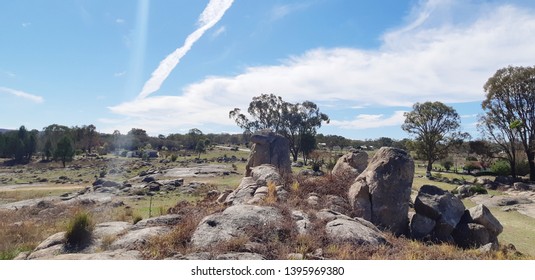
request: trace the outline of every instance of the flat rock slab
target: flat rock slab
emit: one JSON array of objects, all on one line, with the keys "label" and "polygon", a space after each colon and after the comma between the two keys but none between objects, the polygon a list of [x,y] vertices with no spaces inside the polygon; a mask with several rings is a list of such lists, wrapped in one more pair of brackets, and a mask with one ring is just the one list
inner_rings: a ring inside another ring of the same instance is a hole
[{"label": "flat rock slab", "polygon": [[98,239],[100,239],[107,236],[116,236],[124,232],[130,228],[132,227],[131,223],[119,221],[116,221],[112,222],[108,222],[97,224],[93,232],[93,236]]},{"label": "flat rock slab", "polygon": [[141,246],[145,245],[148,241],[150,239],[154,237],[168,233],[171,230],[167,227],[161,226],[159,227],[153,227],[145,228],[137,230],[130,231],[112,243],[110,247],[115,250],[118,249],[123,249],[134,250]]},{"label": "flat rock slab", "polygon": [[326,224],[325,230],[329,239],[333,242],[339,243],[343,243],[348,242],[357,245],[375,245],[386,244],[387,242],[383,235],[379,230],[369,227],[361,222],[356,220],[344,219],[334,219]]},{"label": "flat rock slab", "polygon": [[[204,164],[200,164],[193,167],[188,167],[174,168],[167,170],[163,173],[162,177],[172,177],[176,178],[189,177],[213,177],[222,174],[226,172],[230,172],[232,171],[229,167],[225,165]],[[155,177],[160,177],[160,175],[155,175]]]},{"label": "flat rock slab", "polygon": [[120,249],[120,250],[100,252],[100,253],[85,254],[81,253],[71,254],[63,254],[55,256],[49,259],[56,260],[143,260],[142,256],[140,251],[134,250],[128,250]]},{"label": "flat rock slab", "polygon": [[276,226],[283,220],[283,216],[278,209],[271,207],[266,207],[253,205],[241,204],[228,207],[223,212],[210,215],[206,217],[202,220],[193,234],[191,239],[192,243],[195,247],[209,247],[215,245],[220,242],[227,241],[233,238],[249,235],[251,230],[257,229],[260,230],[264,227],[269,226]]}]

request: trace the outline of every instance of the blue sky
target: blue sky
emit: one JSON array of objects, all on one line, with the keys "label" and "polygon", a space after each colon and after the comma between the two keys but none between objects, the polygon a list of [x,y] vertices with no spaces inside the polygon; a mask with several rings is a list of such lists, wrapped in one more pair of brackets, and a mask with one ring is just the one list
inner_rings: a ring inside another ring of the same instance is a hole
[{"label": "blue sky", "polygon": [[245,110],[253,96],[272,92],[291,102],[314,101],[332,120],[320,129],[319,133],[340,135],[354,139],[371,139],[383,136],[399,139],[409,136],[400,129],[404,114],[416,102],[441,101],[455,108],[461,116],[462,128],[477,137],[476,122],[484,95],[483,84],[498,69],[509,65],[530,66],[535,64],[535,5],[534,1],[462,0],[361,0],[268,0],[262,1],[240,0],[183,1],[169,0],[152,1],[56,0],[0,1],[0,128],[26,127],[40,129],[54,123],[72,126],[94,124],[99,131],[112,133],[115,128],[126,134],[131,128],[143,128],[151,135],[187,132],[190,128],[200,128],[204,133],[241,132],[227,115],[236,106]]}]

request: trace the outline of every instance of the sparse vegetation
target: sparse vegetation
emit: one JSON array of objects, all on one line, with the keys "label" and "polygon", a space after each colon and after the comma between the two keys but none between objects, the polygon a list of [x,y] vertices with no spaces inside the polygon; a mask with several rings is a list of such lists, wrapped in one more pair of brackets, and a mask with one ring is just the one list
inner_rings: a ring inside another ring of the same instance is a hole
[{"label": "sparse vegetation", "polygon": [[92,238],[92,234],[94,223],[90,214],[84,211],[80,211],[74,215],[74,216],[69,222],[66,228],[65,237],[65,246],[67,250],[76,252],[81,250],[90,244]]}]

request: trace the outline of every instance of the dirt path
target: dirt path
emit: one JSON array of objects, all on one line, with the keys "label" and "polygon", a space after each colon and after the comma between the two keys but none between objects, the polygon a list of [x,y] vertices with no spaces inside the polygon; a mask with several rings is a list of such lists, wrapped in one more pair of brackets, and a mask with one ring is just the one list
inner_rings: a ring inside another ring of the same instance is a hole
[{"label": "dirt path", "polygon": [[37,191],[58,190],[66,190],[81,189],[86,187],[87,186],[68,184],[46,184],[39,183],[35,184],[26,184],[8,185],[0,186],[0,192],[19,191]]}]

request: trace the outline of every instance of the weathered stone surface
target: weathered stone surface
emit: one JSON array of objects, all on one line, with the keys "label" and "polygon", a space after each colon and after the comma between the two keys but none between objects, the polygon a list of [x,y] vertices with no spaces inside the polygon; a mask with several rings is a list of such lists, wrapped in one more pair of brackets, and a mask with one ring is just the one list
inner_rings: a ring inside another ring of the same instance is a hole
[{"label": "weathered stone surface", "polygon": [[341,197],[340,196],[332,195],[327,195],[325,198],[325,206],[331,210],[345,214],[349,213],[351,207],[347,201]]},{"label": "weathered stone surface", "polygon": [[251,177],[244,177],[241,181],[239,186],[235,190],[228,194],[225,200],[225,204],[241,204],[245,203],[251,199],[252,199],[256,190],[259,186],[257,185],[255,180]]},{"label": "weathered stone surface", "polygon": [[488,230],[482,225],[474,223],[459,223],[455,229],[452,233],[453,238],[458,245],[464,248],[478,248],[492,241],[491,237]]},{"label": "weathered stone surface", "polygon": [[284,182],[276,167],[270,164],[265,164],[258,166],[251,168],[251,176],[255,182],[259,185],[265,186],[270,182],[276,185],[280,185],[284,183]]},{"label": "weathered stone surface", "polygon": [[350,202],[356,216],[371,221],[372,219],[372,210],[368,184],[365,180],[356,180],[350,188],[348,195]]},{"label": "weathered stone surface", "polygon": [[277,227],[283,219],[282,215],[278,209],[271,207],[265,207],[253,205],[240,204],[231,206],[224,210],[223,212],[210,215],[204,218],[200,223],[193,234],[191,240],[193,245],[197,247],[208,247],[216,244],[222,241],[226,241],[233,238],[249,234],[251,229],[260,229],[266,226],[272,226]]},{"label": "weathered stone surface", "polygon": [[293,212],[292,210],[292,217],[296,224],[298,233],[301,234],[308,234],[311,226],[311,223],[307,214],[302,211],[298,210],[294,210]]},{"label": "weathered stone surface", "polygon": [[137,230],[130,231],[113,242],[110,247],[112,250],[123,249],[134,250],[141,246],[146,244],[150,238],[151,238],[168,233],[170,230],[168,227],[161,226],[157,227],[150,227]]},{"label": "weathered stone surface", "polygon": [[177,214],[167,214],[169,215],[164,215],[156,217],[145,219],[142,220],[136,223],[132,228],[134,230],[151,227],[160,226],[172,226],[177,224],[182,220],[182,216]]},{"label": "weathered stone surface", "polygon": [[282,186],[277,184],[282,184],[283,180],[274,165],[265,164],[252,168],[250,177],[244,177],[239,186],[226,197],[225,204],[229,205],[246,204],[257,204],[263,201],[269,192],[268,183],[276,185],[275,193],[276,191],[277,200],[281,201],[287,198],[288,193]]},{"label": "weathered stone surface", "polygon": [[482,225],[495,237],[499,235],[503,231],[503,227],[499,221],[495,218],[487,207],[481,204],[476,206],[469,209],[470,216],[475,223]]},{"label": "weathered stone surface", "polygon": [[403,150],[387,147],[382,147],[373,157],[367,167],[355,180],[349,191],[349,200],[353,209],[365,216],[368,216],[367,205],[365,194],[367,188],[369,192],[369,201],[371,213],[371,222],[381,228],[387,229],[396,234],[402,234],[406,232],[408,225],[408,219],[407,215],[409,207],[411,190],[414,173],[414,163],[411,157]]},{"label": "weathered stone surface", "polygon": [[327,236],[332,242],[339,243],[343,243],[348,242],[357,245],[375,245],[386,244],[387,242],[383,235],[379,230],[369,227],[361,222],[356,220],[346,219],[334,219],[326,224],[326,229]]},{"label": "weathered stone surface", "polygon": [[65,249],[63,244],[57,244],[49,247],[38,250],[35,251],[30,254],[27,259],[29,260],[38,259],[50,259],[65,252]]},{"label": "weathered stone surface", "polygon": [[122,233],[131,228],[131,223],[119,221],[115,221],[113,222],[109,222],[101,223],[96,225],[94,231],[93,229],[93,234],[94,238],[99,239],[100,239],[107,236],[116,236]]},{"label": "weathered stone surface", "polygon": [[332,176],[344,176],[348,178],[348,182],[354,180],[359,174],[365,170],[368,164],[368,154],[364,151],[357,151],[346,154],[339,158],[332,171]]},{"label": "weathered stone surface", "polygon": [[50,236],[38,245],[34,250],[35,251],[41,250],[47,248],[54,246],[54,245],[63,244],[65,243],[65,233],[67,232],[59,232]]},{"label": "weathered stone surface", "polygon": [[409,223],[410,233],[412,238],[420,239],[425,237],[429,235],[433,230],[436,224],[435,220],[429,218],[425,216],[421,215],[417,213],[411,212],[409,215]]},{"label": "weathered stone surface", "polygon": [[291,174],[291,167],[289,151],[289,143],[287,139],[270,131],[264,131],[266,130],[255,133],[251,138],[251,142],[255,143],[251,146],[251,152],[246,168],[245,176],[251,176],[251,168],[264,164],[272,164],[277,168],[280,174]]},{"label": "weathered stone surface", "polygon": [[72,254],[63,254],[55,256],[51,258],[46,259],[59,260],[143,260],[142,256],[140,251],[134,250],[128,250],[120,249],[118,250],[87,254],[80,253]]},{"label": "weathered stone surface", "polygon": [[265,259],[262,255],[254,253],[242,252],[238,252],[240,253],[228,253],[216,256],[214,260],[263,260]]},{"label": "weathered stone surface", "polygon": [[526,191],[531,189],[532,187],[532,185],[526,183],[520,182],[515,182],[513,185],[513,189],[517,191]]},{"label": "weathered stone surface", "polygon": [[435,237],[442,240],[447,239],[459,222],[465,210],[464,206],[460,199],[445,191],[435,186],[429,185],[423,185],[420,189],[415,201],[414,207],[416,212],[417,213],[432,219],[436,221],[436,224],[434,232]]}]

